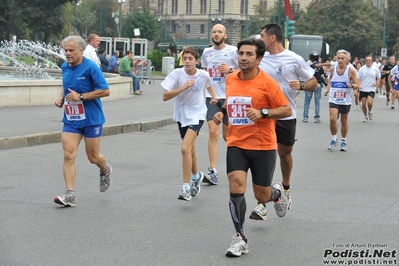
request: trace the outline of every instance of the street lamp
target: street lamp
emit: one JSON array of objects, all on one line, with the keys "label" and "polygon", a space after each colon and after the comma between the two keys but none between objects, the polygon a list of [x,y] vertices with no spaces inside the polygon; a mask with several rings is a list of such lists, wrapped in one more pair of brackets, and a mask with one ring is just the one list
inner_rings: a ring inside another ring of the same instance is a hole
[{"label": "street lamp", "polygon": [[99,36],[103,35],[101,34],[102,30],[102,21],[103,5],[103,0],[101,0],[100,3],[100,23]]},{"label": "street lamp", "polygon": [[212,0],[209,0],[209,10],[208,14],[209,12],[208,17],[208,38],[210,44],[211,41],[210,36],[210,32],[211,16],[211,10]]},{"label": "street lamp", "polygon": [[245,27],[245,38],[249,37],[248,36],[248,4],[249,0],[245,0],[245,10],[246,14]]},{"label": "street lamp", "polygon": [[113,16],[117,27],[118,35],[120,38],[121,36],[119,28],[119,17],[120,15],[118,11],[114,12],[112,12],[112,18]]},{"label": "street lamp", "polygon": [[123,16],[122,7],[122,3],[125,3],[125,0],[118,0],[118,3],[120,3],[120,24],[119,37],[121,37],[122,31],[122,24]]}]

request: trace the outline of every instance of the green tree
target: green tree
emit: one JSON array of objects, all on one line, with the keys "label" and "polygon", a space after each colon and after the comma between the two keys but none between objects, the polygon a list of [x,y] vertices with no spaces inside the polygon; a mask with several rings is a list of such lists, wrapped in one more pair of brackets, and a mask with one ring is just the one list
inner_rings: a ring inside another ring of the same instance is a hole
[{"label": "green tree", "polygon": [[386,42],[388,50],[388,55],[392,55],[396,53],[397,58],[399,55],[399,38],[398,40],[399,34],[399,1],[395,0],[388,0],[387,11],[387,29]]},{"label": "green tree", "polygon": [[296,34],[322,35],[324,39],[330,46],[330,55],[335,53],[338,49],[345,49],[351,52],[353,56],[363,57],[368,54],[378,54],[381,48],[381,40],[382,24],[375,21],[382,21],[382,14],[376,8],[362,0],[353,0],[349,1],[345,0],[326,1],[322,0],[314,0],[309,5],[307,9],[307,13],[303,14],[297,21],[296,26]]},{"label": "green tree", "polygon": [[62,9],[65,4],[76,0],[59,0],[55,1],[51,0],[0,0],[1,11],[0,14],[0,31],[5,39],[9,39],[11,35],[16,35],[21,39],[32,39],[36,41],[42,40],[47,42],[51,39],[52,35],[60,31],[64,25]]},{"label": "green tree", "polygon": [[255,15],[249,17],[248,30],[248,36],[256,35],[259,34],[263,26],[264,26],[270,22],[270,19],[268,19],[268,11],[264,9],[263,10],[260,6],[256,6],[254,7],[255,13]]},{"label": "green tree", "polygon": [[123,19],[123,23],[122,34],[123,37],[135,38],[134,33],[135,28],[140,28],[140,34],[139,38],[145,38],[152,41],[159,37],[160,30],[160,26],[155,16],[148,11],[142,12],[135,12],[131,14],[127,17]]},{"label": "green tree", "polygon": [[92,4],[89,0],[85,0],[80,2],[79,6],[74,6],[73,10],[74,16],[74,27],[78,30],[80,35],[84,38],[87,39],[88,35],[92,32],[91,28],[95,25],[97,20],[96,17],[96,13],[97,12],[93,11]]}]

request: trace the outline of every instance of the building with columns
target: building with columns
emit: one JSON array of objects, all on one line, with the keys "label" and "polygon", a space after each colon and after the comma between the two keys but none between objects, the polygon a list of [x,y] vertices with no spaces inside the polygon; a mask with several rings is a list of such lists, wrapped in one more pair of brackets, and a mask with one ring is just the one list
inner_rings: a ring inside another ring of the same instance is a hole
[{"label": "building with columns", "polygon": [[[279,1],[283,4],[285,0],[125,0],[123,4],[123,15],[129,14],[138,8],[144,6],[150,9],[157,18],[161,26],[161,39],[209,39],[211,29],[214,24],[220,23],[225,26],[231,42],[236,43],[245,35],[250,16],[255,14],[255,8],[262,8],[266,10],[270,9],[279,4]],[[290,0],[291,5],[294,10],[305,9],[312,0]]]}]

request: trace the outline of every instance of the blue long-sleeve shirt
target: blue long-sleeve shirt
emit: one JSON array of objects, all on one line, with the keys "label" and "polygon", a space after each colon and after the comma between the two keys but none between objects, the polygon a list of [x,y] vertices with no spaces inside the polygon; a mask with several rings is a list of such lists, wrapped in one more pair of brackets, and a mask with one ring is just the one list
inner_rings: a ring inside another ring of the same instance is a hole
[{"label": "blue long-sleeve shirt", "polygon": [[115,55],[112,55],[108,62],[108,64],[107,71],[110,72],[114,70],[116,70],[117,72],[118,68],[117,59]]}]

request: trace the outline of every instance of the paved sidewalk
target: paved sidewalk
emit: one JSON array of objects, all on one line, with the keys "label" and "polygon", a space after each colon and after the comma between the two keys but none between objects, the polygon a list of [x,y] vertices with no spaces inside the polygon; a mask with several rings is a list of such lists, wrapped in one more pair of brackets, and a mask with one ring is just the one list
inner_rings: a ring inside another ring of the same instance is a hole
[{"label": "paved sidewalk", "polygon": [[[117,100],[103,100],[103,107],[106,118],[106,123],[104,126],[104,136],[137,131],[143,131],[171,124],[173,115],[173,100],[164,103],[162,99],[163,90],[160,85],[163,77],[159,76],[155,80],[154,84],[145,85],[141,84],[143,95],[132,95],[126,98]],[[51,105],[49,106],[9,107],[4,107],[0,108],[0,149],[23,147],[49,143],[60,142],[60,138],[61,134],[63,110]]]}]

